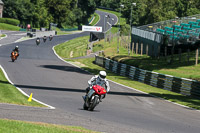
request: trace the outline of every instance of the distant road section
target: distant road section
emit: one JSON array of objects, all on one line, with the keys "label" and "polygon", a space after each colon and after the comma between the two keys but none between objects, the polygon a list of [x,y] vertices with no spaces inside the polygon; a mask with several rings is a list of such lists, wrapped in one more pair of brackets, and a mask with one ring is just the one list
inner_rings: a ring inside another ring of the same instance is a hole
[{"label": "distant road section", "polygon": [[[100,15],[100,20],[98,24],[95,26],[102,26],[103,28],[103,32],[104,32],[108,31],[111,27],[110,23],[111,25],[111,22],[113,26],[114,25],[118,22],[118,20],[117,16],[113,14],[100,11],[97,10],[96,13]],[[109,14],[109,19],[108,17]]]},{"label": "distant road section", "polygon": [[2,34],[6,34],[7,36],[7,37],[0,40],[0,45],[3,45],[12,43],[18,40],[23,37],[25,37],[27,33],[26,32],[16,31],[8,31],[2,30]]}]

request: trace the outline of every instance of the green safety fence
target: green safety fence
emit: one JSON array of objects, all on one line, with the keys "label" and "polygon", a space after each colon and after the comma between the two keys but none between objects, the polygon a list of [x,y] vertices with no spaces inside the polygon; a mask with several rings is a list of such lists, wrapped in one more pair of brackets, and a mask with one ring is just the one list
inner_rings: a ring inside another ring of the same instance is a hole
[{"label": "green safety fence", "polygon": [[26,31],[26,29],[21,29],[18,31]]},{"label": "green safety fence", "polygon": [[62,31],[75,31],[79,29],[77,28],[73,28],[69,29],[59,29]]}]

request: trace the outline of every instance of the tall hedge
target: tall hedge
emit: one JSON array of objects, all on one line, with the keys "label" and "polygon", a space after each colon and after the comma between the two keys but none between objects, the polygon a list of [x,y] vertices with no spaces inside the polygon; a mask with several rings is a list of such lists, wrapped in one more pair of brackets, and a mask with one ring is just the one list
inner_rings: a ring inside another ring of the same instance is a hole
[{"label": "tall hedge", "polygon": [[0,23],[4,23],[16,26],[20,24],[20,21],[16,19],[8,18],[0,18]]}]

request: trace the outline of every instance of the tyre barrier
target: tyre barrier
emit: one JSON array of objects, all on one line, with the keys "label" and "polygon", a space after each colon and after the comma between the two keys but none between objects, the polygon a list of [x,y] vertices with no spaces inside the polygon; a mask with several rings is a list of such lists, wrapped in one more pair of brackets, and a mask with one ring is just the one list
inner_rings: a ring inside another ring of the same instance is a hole
[{"label": "tyre barrier", "polygon": [[162,74],[155,72],[145,70],[137,68],[136,67],[125,64],[120,63],[116,61],[110,60],[110,59],[98,56],[95,56],[95,62],[96,64],[105,68],[119,75],[129,77],[130,79],[138,81],[155,87],[171,91],[182,94],[183,95],[189,96],[193,96],[199,98],[200,98],[200,82],[195,80],[183,78],[176,77],[169,75]]}]

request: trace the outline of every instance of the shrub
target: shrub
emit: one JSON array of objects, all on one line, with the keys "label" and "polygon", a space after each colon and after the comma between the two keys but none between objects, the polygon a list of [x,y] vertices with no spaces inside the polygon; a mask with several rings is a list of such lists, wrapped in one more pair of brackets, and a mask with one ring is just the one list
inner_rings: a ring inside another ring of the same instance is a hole
[{"label": "shrub", "polygon": [[0,18],[0,23],[4,23],[9,24],[16,26],[20,24],[20,21],[16,19],[8,18]]}]

